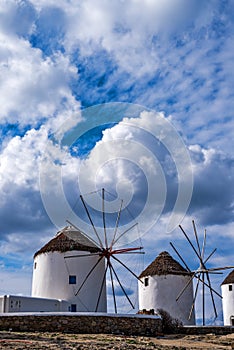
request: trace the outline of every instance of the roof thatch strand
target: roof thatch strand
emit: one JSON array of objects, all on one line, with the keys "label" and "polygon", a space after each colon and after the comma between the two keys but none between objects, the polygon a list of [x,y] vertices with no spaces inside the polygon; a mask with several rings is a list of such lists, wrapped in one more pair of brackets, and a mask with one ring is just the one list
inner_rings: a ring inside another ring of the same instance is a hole
[{"label": "roof thatch strand", "polygon": [[139,278],[146,277],[146,276],[163,275],[188,275],[189,273],[185,268],[180,265],[176,260],[174,260],[168,252],[164,251],[165,252],[161,252],[157,258],[140,274]]},{"label": "roof thatch strand", "polygon": [[[77,250],[78,251],[87,251],[93,253],[101,251],[95,244],[86,237],[79,231],[70,226],[68,226],[63,229],[57,233],[57,235],[46,244],[39,250],[35,253],[34,258],[38,255],[43,253],[54,252],[64,252]],[[73,239],[69,237],[74,237],[74,239]]]},{"label": "roof thatch strand", "polygon": [[234,283],[234,270],[232,270],[224,280],[222,283],[222,285],[226,284],[230,284]]}]

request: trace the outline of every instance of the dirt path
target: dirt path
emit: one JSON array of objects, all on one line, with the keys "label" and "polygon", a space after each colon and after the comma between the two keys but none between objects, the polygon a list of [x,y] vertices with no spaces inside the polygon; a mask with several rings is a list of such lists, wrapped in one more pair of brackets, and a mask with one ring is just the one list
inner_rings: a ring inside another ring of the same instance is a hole
[{"label": "dirt path", "polygon": [[234,334],[223,336],[208,335],[198,336],[171,335],[159,338],[145,337],[129,337],[100,334],[96,335],[69,334],[53,333],[26,333],[8,332],[0,331],[0,349],[18,350],[27,349],[39,350],[46,349],[55,350],[62,349],[66,350],[73,349],[80,349],[84,350],[89,349],[160,349],[168,350],[171,349],[177,350],[198,349],[210,349],[214,350],[223,349],[234,349]]}]

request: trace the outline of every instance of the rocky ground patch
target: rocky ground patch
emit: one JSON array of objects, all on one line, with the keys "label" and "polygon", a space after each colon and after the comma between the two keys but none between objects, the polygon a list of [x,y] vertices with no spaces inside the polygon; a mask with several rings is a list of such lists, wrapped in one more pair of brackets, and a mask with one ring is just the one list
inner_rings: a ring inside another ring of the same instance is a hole
[{"label": "rocky ground patch", "polygon": [[20,332],[0,331],[0,349],[10,349],[14,350],[27,349],[39,350],[44,349],[56,350],[61,349],[67,350],[72,349],[80,349],[84,350],[89,349],[156,349],[162,350],[173,349],[183,350],[192,349],[210,349],[214,350],[223,349],[234,349],[234,334],[219,336],[211,334],[205,335],[169,335],[162,337],[131,337],[111,335],[101,334],[70,334],[58,333]]}]

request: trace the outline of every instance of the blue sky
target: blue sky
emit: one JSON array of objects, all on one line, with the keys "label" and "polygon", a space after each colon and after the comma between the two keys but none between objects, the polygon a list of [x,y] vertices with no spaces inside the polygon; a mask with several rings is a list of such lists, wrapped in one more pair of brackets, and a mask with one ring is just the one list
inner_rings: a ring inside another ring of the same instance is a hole
[{"label": "blue sky", "polygon": [[[150,151],[161,166],[155,165],[155,190],[159,199],[152,201],[141,220],[146,222],[156,211],[159,217],[142,239],[146,250],[145,265],[149,263],[163,250],[170,250],[169,241],[176,242],[186,254],[185,243],[178,226],[170,233],[166,233],[169,219],[174,207],[180,181],[186,185],[188,171],[186,165],[180,179],[177,173],[177,162],[163,140],[154,141],[157,120],[150,111],[157,113],[174,127],[177,135],[184,143],[191,159],[191,166],[193,177],[193,191],[188,211],[178,210],[178,221],[190,232],[192,227],[191,220],[195,218],[201,237],[206,226],[208,234],[208,253],[214,246],[219,248],[211,263],[213,267],[234,264],[232,249],[233,243],[233,120],[234,100],[233,91],[234,71],[233,67],[234,55],[234,2],[230,0],[139,0],[121,1],[89,0],[83,1],[67,0],[38,0],[26,1],[0,0],[0,7],[0,174],[0,282],[0,294],[21,293],[30,295],[32,258],[35,251],[55,234],[69,216],[67,211],[56,224],[51,218],[40,199],[44,180],[51,189],[51,201],[56,202],[56,175],[60,174],[64,188],[64,192],[71,206],[82,189],[106,187],[112,192],[132,196],[130,202],[131,210],[139,214],[144,207],[151,175],[147,161]],[[86,108],[96,105],[117,102],[143,106],[144,115],[125,112],[121,115],[112,104],[104,119]],[[78,135],[84,117],[86,134],[67,149],[61,141],[67,135]],[[140,144],[145,145],[145,163],[136,159],[136,148]],[[159,167],[164,175],[166,188],[165,205],[161,205],[163,180],[158,181]],[[45,157],[47,150],[56,163],[56,169],[47,165]],[[188,255],[191,266],[197,266],[192,257]],[[225,275],[215,280],[217,288]],[[45,172],[46,177],[42,178],[41,163]],[[95,169],[94,176],[90,176],[90,169]],[[109,161],[104,157],[104,153],[109,155]],[[83,173],[76,179],[81,168]],[[121,158],[122,150],[125,158]]]}]

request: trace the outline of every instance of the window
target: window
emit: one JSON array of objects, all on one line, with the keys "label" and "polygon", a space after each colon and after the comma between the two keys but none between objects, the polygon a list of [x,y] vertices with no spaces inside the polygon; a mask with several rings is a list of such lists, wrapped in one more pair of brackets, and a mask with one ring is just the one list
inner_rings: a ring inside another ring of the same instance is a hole
[{"label": "window", "polygon": [[76,284],[76,275],[69,275],[69,284]]},{"label": "window", "polygon": [[149,284],[149,278],[147,276],[144,280],[144,286],[148,286]]},{"label": "window", "polygon": [[35,262],[34,264],[34,268],[35,270],[37,266],[37,262]]},{"label": "window", "polygon": [[77,311],[76,306],[76,304],[71,304],[71,312],[76,312]]},{"label": "window", "polygon": [[232,291],[232,285],[229,285],[229,291]]}]

